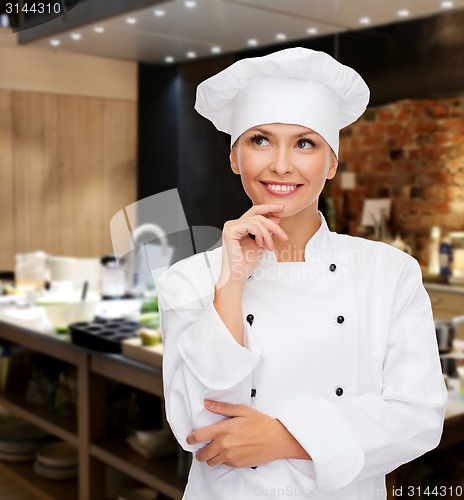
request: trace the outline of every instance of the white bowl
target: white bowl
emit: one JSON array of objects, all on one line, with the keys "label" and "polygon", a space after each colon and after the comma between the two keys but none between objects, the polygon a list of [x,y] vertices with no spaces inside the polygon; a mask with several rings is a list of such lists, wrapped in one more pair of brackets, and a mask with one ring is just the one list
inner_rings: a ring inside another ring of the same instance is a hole
[{"label": "white bowl", "polygon": [[78,463],[78,458],[77,449],[65,442],[59,441],[41,445],[37,448],[36,455],[38,462],[45,466],[59,468],[77,467]]},{"label": "white bowl", "polygon": [[55,301],[41,299],[36,303],[45,309],[49,320],[54,327],[59,330],[67,329],[68,325],[77,322],[88,322],[93,320],[97,313],[100,302],[100,300],[91,299],[84,301],[65,301],[61,302],[55,299]]}]

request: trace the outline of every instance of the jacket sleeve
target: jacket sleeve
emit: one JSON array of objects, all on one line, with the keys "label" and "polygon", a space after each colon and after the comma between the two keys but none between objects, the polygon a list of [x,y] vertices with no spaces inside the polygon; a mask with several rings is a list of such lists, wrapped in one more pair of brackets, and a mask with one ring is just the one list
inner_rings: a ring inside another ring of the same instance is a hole
[{"label": "jacket sleeve", "polygon": [[177,440],[186,451],[196,451],[205,445],[189,445],[186,441],[187,435],[194,430],[214,423],[225,418],[207,411],[204,407],[204,399],[210,399],[237,404],[250,404],[252,381],[252,373],[259,360],[260,349],[253,341],[248,323],[244,321],[245,347],[237,343],[217,312],[213,304],[214,292],[214,284],[211,280],[201,254],[197,254],[191,264],[197,273],[186,272],[185,261],[182,267],[174,266],[163,273],[157,284],[158,301],[160,316],[160,325],[163,342],[163,385],[167,420]]},{"label": "jacket sleeve", "polygon": [[383,366],[383,386],[381,394],[366,393],[350,398],[336,398],[340,401],[321,398],[309,401],[302,400],[286,412],[276,416],[295,437],[312,458],[317,488],[326,490],[339,489],[351,483],[388,473],[439,445],[443,427],[447,393],[441,369],[434,325],[429,298],[423,286],[420,268],[415,259],[409,259],[404,266],[396,288],[388,341]]}]

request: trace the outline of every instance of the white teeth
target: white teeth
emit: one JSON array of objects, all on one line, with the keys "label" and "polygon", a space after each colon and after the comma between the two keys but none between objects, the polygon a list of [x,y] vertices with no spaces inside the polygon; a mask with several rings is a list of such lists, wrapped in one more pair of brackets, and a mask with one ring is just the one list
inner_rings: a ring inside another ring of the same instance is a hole
[{"label": "white teeth", "polygon": [[293,191],[295,188],[296,190],[297,185],[290,185],[292,186],[286,185],[278,185],[266,184],[266,186],[270,189],[277,191]]}]

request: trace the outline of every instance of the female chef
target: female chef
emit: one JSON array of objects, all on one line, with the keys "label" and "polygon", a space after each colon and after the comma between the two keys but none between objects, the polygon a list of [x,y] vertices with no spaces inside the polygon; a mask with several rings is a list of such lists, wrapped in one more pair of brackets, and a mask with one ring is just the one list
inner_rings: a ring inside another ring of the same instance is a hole
[{"label": "female chef", "polygon": [[163,372],[167,419],[182,448],[195,453],[184,500],[250,500],[260,496],[358,500],[386,498],[385,474],[439,445],[447,395],[441,371],[430,302],[422,283],[419,264],[412,257],[385,244],[330,232],[316,205],[326,180],[334,177],[337,167],[339,130],[356,120],[368,106],[369,90],[360,76],[325,53],[296,47],[258,58],[243,59],[198,86],[196,110],[231,136],[230,168],[239,176],[253,206],[239,218],[223,224],[222,246],[177,262],[163,274],[157,285],[164,347]]}]

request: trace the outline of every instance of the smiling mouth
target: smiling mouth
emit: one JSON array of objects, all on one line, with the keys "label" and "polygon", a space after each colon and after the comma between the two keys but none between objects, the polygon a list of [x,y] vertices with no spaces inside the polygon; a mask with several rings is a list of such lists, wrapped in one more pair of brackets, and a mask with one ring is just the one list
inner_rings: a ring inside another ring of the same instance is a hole
[{"label": "smiling mouth", "polygon": [[267,183],[260,181],[268,190],[278,193],[289,193],[294,191],[299,187],[303,185],[301,184],[277,184]]}]

